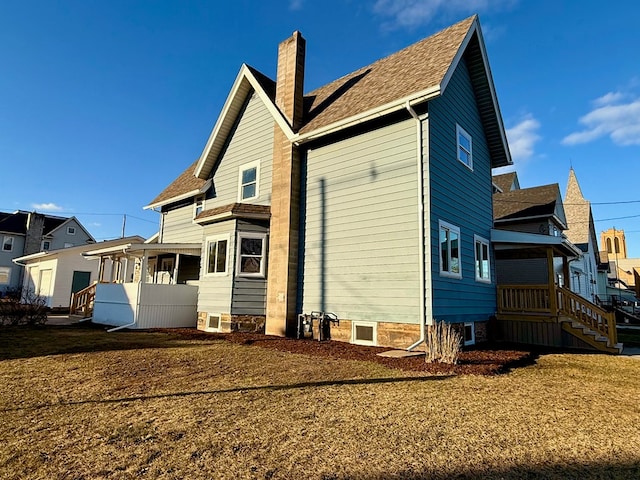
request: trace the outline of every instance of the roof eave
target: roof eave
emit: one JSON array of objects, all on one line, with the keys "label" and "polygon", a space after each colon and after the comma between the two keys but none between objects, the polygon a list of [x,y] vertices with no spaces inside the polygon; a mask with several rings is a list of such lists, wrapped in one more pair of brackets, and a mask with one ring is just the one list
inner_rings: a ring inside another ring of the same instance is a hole
[{"label": "roof eave", "polygon": [[247,65],[243,63],[216,123],[199,159],[195,172],[196,177],[204,179],[208,176],[213,167],[236,120],[236,116],[251,88],[256,92],[277,124],[278,124],[289,140],[294,138],[293,130],[285,118],[264,90]]},{"label": "roof eave", "polygon": [[384,105],[338,121],[320,128],[301,134],[296,134],[292,140],[295,144],[299,145],[356,125],[402,110],[406,108],[407,103],[411,106],[419,104],[437,97],[441,94],[440,84],[427,89],[388,103]]},{"label": "roof eave", "polygon": [[212,185],[212,179],[209,179],[200,188],[192,190],[183,194],[160,201],[143,207],[144,210],[157,208],[189,198],[198,195],[205,193]]},{"label": "roof eave", "polygon": [[497,127],[502,146],[504,153],[504,160],[492,158],[492,168],[504,167],[513,165],[500,109],[498,102],[492,75],[481,30],[479,27],[479,20],[476,15],[455,56],[443,78],[441,85],[442,92],[444,92],[472,38],[475,32],[478,36],[478,40],[488,86],[497,122]]}]

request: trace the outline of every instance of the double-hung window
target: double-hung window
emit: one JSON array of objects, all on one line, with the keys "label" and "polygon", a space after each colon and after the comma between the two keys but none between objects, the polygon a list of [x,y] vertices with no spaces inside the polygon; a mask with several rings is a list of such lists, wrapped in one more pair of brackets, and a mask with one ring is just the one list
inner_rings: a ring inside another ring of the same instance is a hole
[{"label": "double-hung window", "polygon": [[254,199],[259,196],[259,162],[251,162],[253,163],[246,164],[240,167],[239,176],[239,201],[245,201]]},{"label": "double-hung window", "polygon": [[228,245],[229,243],[228,237],[224,236],[222,237],[208,237],[206,241],[206,268],[205,275],[226,274],[227,272]]},{"label": "double-hung window", "polygon": [[195,219],[204,209],[204,196],[197,196],[199,197],[195,197],[194,201],[193,212],[193,218]]},{"label": "double-hung window", "polygon": [[4,236],[2,247],[2,251],[9,252],[13,250],[14,241],[14,237],[12,236]]},{"label": "double-hung window", "polygon": [[470,169],[473,170],[472,145],[472,138],[460,125],[456,125],[457,151],[457,159]]},{"label": "double-hung window", "polygon": [[478,236],[474,236],[475,264],[475,277],[476,281],[491,283],[490,263],[489,246],[489,242],[485,239]]},{"label": "double-hung window", "polygon": [[237,275],[247,277],[265,277],[266,246],[266,234],[258,234],[240,233],[238,241],[237,266]]},{"label": "double-hung window", "polygon": [[0,267],[0,285],[6,285],[10,283],[11,275],[11,267]]},{"label": "double-hung window", "polygon": [[439,226],[440,267],[440,275],[455,278],[462,278],[461,263],[460,240],[460,228],[442,221],[440,221]]}]

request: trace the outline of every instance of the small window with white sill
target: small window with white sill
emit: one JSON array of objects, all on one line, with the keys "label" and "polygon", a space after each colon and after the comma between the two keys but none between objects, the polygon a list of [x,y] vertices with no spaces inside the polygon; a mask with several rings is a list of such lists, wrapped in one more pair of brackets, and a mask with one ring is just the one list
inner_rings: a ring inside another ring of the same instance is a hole
[{"label": "small window with white sill", "polygon": [[70,235],[75,235],[76,233],[76,228],[72,226],[68,226],[67,229],[67,234]]},{"label": "small window with white sill", "polygon": [[475,332],[474,323],[472,322],[465,322],[464,325],[464,345],[466,346],[475,344]]},{"label": "small window with white sill", "polygon": [[205,330],[207,331],[211,331],[215,332],[220,331],[221,318],[221,314],[210,314],[208,315],[207,324]]},{"label": "small window with white sill", "polygon": [[440,265],[440,275],[455,278],[462,278],[460,243],[460,228],[442,221],[439,222]]},{"label": "small window with white sill", "polygon": [[265,277],[266,245],[266,234],[240,233],[238,238],[237,267],[237,275],[244,277]]},{"label": "small window with white sill", "polygon": [[255,199],[259,196],[259,186],[260,164],[259,162],[251,162],[253,163],[246,164],[240,167],[239,174],[239,201],[247,201]]},{"label": "small window with white sill", "polygon": [[50,249],[50,241],[43,241],[42,244],[42,251],[49,251]]},{"label": "small window with white sill", "polygon": [[474,235],[475,255],[475,277],[476,281],[490,283],[491,281],[490,263],[489,244],[488,240]]},{"label": "small window with white sill", "polygon": [[360,345],[369,345],[374,346],[376,345],[377,331],[377,322],[357,322],[353,321],[352,324],[352,343]]},{"label": "small window with white sill", "polygon": [[206,266],[205,275],[219,275],[227,273],[228,255],[228,248],[229,240],[227,235],[222,237],[208,237],[206,241],[206,253],[205,264]]},{"label": "small window with white sill", "polygon": [[195,219],[204,209],[204,196],[197,196],[199,197],[195,197],[194,201],[193,212],[193,218]]},{"label": "small window with white sill", "polygon": [[11,267],[0,267],[0,285],[7,285],[10,283],[11,275]]},{"label": "small window with white sill", "polygon": [[472,138],[460,125],[456,125],[457,149],[457,159],[470,169],[473,170],[472,145]]},{"label": "small window with white sill", "polygon": [[3,241],[2,247],[2,251],[6,252],[10,252],[13,251],[13,247],[15,239],[13,236],[4,236]]}]

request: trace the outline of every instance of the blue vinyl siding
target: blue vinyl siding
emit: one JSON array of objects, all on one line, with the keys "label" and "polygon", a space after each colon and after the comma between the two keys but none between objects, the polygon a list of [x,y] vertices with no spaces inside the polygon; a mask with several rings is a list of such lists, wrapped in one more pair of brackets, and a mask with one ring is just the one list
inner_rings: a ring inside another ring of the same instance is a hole
[{"label": "blue vinyl siding", "polygon": [[[431,248],[432,296],[433,318],[438,321],[442,320],[454,322],[485,320],[496,312],[495,264],[491,250],[491,284],[476,282],[475,277],[474,234],[489,240],[492,226],[492,194],[490,158],[466,63],[463,59],[459,64],[443,95],[429,104],[429,158],[431,210],[430,221]],[[460,228],[461,238],[461,257],[462,279],[449,278],[440,275],[439,252],[439,219]],[[457,159],[456,123],[472,136],[473,171]]]}]

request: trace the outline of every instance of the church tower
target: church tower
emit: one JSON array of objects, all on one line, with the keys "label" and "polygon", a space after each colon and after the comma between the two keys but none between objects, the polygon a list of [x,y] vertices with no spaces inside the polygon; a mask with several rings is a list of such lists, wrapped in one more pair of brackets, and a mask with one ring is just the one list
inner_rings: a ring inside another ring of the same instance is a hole
[{"label": "church tower", "polygon": [[608,230],[601,232],[601,245],[607,252],[609,261],[613,261],[627,258],[627,251],[624,230],[623,230],[613,228]]}]

